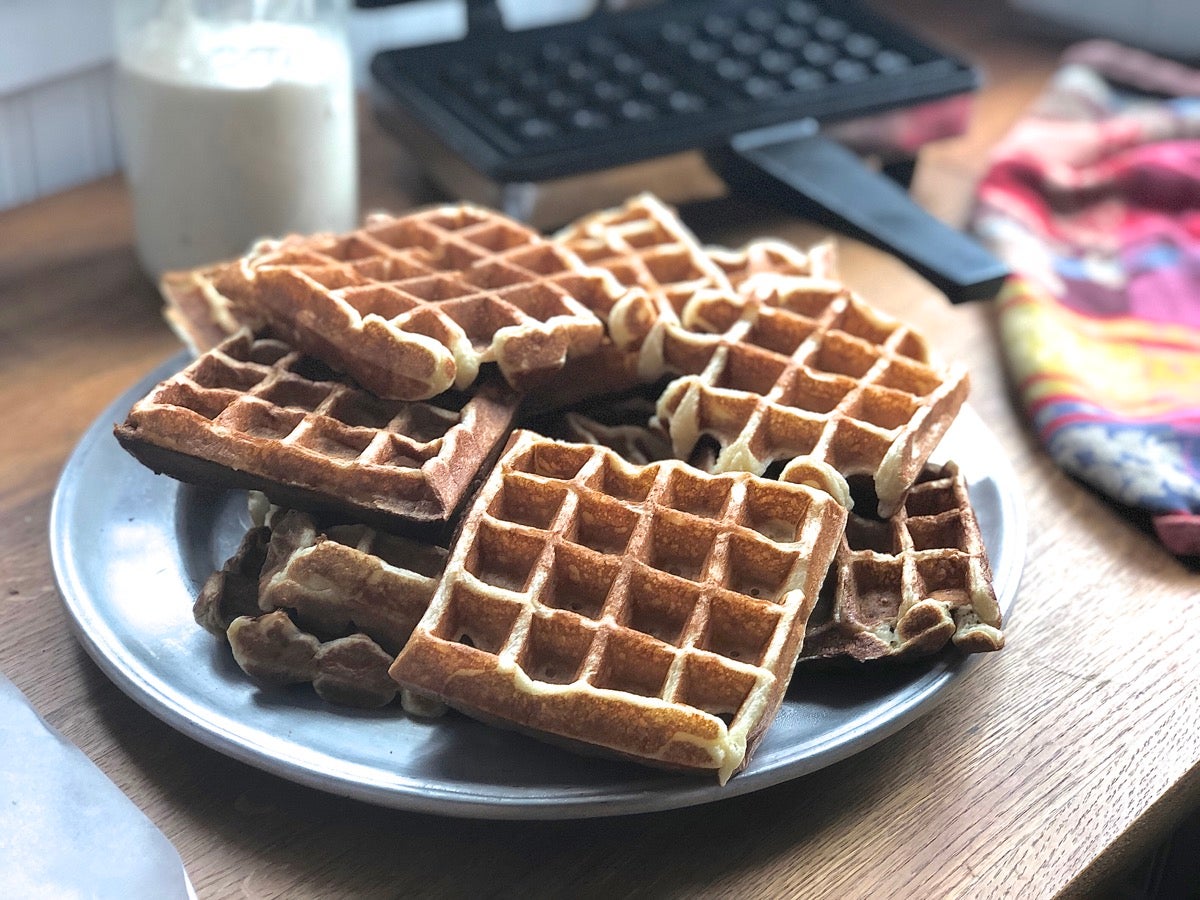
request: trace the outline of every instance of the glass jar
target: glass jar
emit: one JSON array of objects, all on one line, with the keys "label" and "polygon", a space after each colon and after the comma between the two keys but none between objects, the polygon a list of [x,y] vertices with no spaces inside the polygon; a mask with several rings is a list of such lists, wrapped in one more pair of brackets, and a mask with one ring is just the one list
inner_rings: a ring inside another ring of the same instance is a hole
[{"label": "glass jar", "polygon": [[118,125],[125,170],[132,196],[138,256],[152,278],[167,270],[191,267],[243,254],[258,238],[353,228],[358,216],[358,169],[352,65],[346,41],[345,0],[118,0],[116,8]]}]

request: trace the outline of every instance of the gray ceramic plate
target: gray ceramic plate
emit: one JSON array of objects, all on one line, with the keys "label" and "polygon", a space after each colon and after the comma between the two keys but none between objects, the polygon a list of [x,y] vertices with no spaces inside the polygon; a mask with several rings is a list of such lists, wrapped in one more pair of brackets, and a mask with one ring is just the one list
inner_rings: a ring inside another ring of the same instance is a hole
[{"label": "gray ceramic plate", "polygon": [[[327,706],[307,688],[260,690],[240,672],[226,647],[193,623],[190,606],[204,579],[230,555],[249,522],[244,494],[201,490],[149,472],[121,450],[110,432],[135,400],[186,362],[181,355],[162,366],[112,404],[85,434],[61,476],[53,505],[50,532],[55,574],[79,640],[103,671],[128,695],[171,726],[218,751],[296,782],[377,804],[438,814],[490,818],[565,818],[646,812],[703,803],[763,788],[814,771],[853,754],[890,735],[946,697],[972,664],[995,662],[949,654],[920,665],[856,674],[807,674],[794,680],[781,711],[757,750],[751,765],[722,788],[706,779],[655,772],[627,763],[587,758],[451,714],[432,721],[412,720],[397,710],[363,712]],[[1018,587],[1026,538],[1015,475],[989,431],[972,410],[966,408],[939,448],[938,457],[957,459],[968,481],[990,556],[1000,604],[1008,616]]]}]

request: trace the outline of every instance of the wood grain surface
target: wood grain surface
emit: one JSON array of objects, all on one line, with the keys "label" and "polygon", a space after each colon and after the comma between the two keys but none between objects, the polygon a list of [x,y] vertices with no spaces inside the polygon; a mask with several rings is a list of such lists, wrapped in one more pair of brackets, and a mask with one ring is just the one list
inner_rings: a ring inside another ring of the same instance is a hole
[{"label": "wood grain surface", "polygon": [[[1141,525],[1060,472],[1037,446],[1009,396],[989,305],[950,307],[920,279],[885,255],[846,240],[841,244],[844,275],[865,297],[921,326],[944,354],[971,367],[972,399],[1017,469],[1030,524],[1027,560],[1005,650],[979,664],[936,711],[852,759],[775,788],[697,808],[618,819],[543,824],[457,821],[380,809],[291,784],[211,751],[162,724],[115,688],[72,639],[51,570],[47,540],[48,507],[58,473],[82,432],[106,403],[180,346],[160,319],[158,294],[137,268],[131,248],[129,204],[122,183],[109,179],[0,215],[0,523],[0,669],[149,816],[178,847],[200,897],[602,896],[1031,897],[1093,893],[1200,800],[1200,664],[1194,623],[1200,615],[1200,576],[1162,551]],[[981,62],[988,77],[970,133],[925,151],[915,186],[917,198],[950,221],[960,221],[989,148],[1040,89],[1063,42],[996,4],[907,0],[891,7]],[[712,180],[692,169],[699,201],[682,212],[705,240],[729,244],[765,234],[808,243],[822,235],[801,223],[748,201],[715,198]],[[363,118],[364,206],[400,209],[425,198],[413,161]]]}]

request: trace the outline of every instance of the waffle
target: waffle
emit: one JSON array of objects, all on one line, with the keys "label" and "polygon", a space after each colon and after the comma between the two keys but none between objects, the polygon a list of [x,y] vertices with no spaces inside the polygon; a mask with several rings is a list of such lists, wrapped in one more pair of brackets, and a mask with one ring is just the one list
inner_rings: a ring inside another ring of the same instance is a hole
[{"label": "waffle", "polygon": [[[216,283],[230,277],[239,265],[239,260],[227,260],[192,269],[169,271],[163,274],[158,285],[164,304],[163,315],[168,324],[193,355],[197,356],[215,347],[244,328],[257,332],[265,332],[267,323],[261,311],[251,309],[222,293]],[[268,245],[276,252],[300,253],[307,244],[328,242],[332,237],[328,234],[318,233],[314,235],[290,235],[282,239],[262,243],[251,249],[251,254],[256,254]]]},{"label": "waffle", "polygon": [[768,278],[754,282],[752,291],[740,298],[719,292],[700,292],[685,307],[681,323],[669,325],[664,336],[663,357],[669,368],[685,374],[671,383],[659,399],[658,418],[670,434],[675,455],[685,459],[704,435],[721,447],[712,471],[766,472],[772,463],[803,457],[829,465],[847,479],[869,477],[880,517],[893,515],[967,396],[968,377],[962,365],[942,366],[932,361],[926,341],[906,326],[879,313],[843,289],[827,289],[811,279]]},{"label": "waffle", "polygon": [[[650,195],[641,195],[620,208],[588,216],[561,233],[556,240],[617,278],[618,285],[606,281],[599,293],[577,290],[590,297],[591,309],[620,333],[620,344],[605,336],[592,353],[569,355],[561,371],[524,379],[523,387],[534,391],[535,403],[549,407],[564,406],[592,396],[622,392],[663,374],[661,355],[653,351],[658,335],[646,352],[646,362],[639,366],[639,348],[660,320],[676,320],[679,308],[700,288],[734,289],[754,275],[770,274],[831,279],[837,274],[833,244],[819,244],[806,253],[781,241],[759,240],[737,250],[702,248],[671,209]],[[165,274],[159,285],[165,301],[164,315],[173,329],[195,354],[209,350],[244,326],[261,331],[268,323],[267,309],[254,307],[253,291],[235,261]],[[280,242],[264,242],[252,255],[264,265],[271,260],[304,262],[320,256],[322,247],[338,239],[330,235],[291,236]],[[251,302],[237,302],[219,290],[216,283],[223,282],[227,291]],[[366,231],[393,220],[377,216],[369,221]],[[313,343],[314,353],[328,352],[327,347]]]},{"label": "waffle", "polygon": [[[440,578],[446,551],[358,526],[332,527],[320,533],[312,516],[294,511],[280,511],[268,524],[250,529],[227,564],[205,582],[193,610],[196,620],[209,631],[228,640],[237,663],[248,675],[270,684],[311,683],[321,698],[342,705],[374,707],[391,703],[398,690],[387,669],[424,612]],[[403,697],[405,709],[430,712],[418,697]]]},{"label": "waffle", "polygon": [[258,605],[258,586],[271,536],[271,529],[263,524],[247,530],[234,554],[227,560],[221,569],[207,578],[193,606],[193,615],[197,623],[214,635],[223,637],[232,621],[240,616],[257,616],[260,612]]},{"label": "waffle", "polygon": [[262,242],[252,254],[212,276],[215,289],[233,305],[265,320],[278,335],[386,399],[427,399],[453,387],[463,390],[474,381],[483,363],[494,362],[510,385],[525,390],[561,367],[569,356],[591,353],[605,336],[601,317],[628,293],[610,274],[585,267],[573,253],[501,214],[464,204],[423,210],[400,217],[374,216],[360,229],[349,234],[280,242]]},{"label": "waffle", "polygon": [[640,395],[604,407],[605,421],[601,421],[582,412],[571,411],[565,414],[563,424],[564,439],[571,442],[593,444],[611,449],[628,462],[643,465],[672,458],[670,439],[663,430],[652,426],[651,421],[654,417],[655,404]]},{"label": "waffle", "polygon": [[333,525],[318,531],[313,517],[292,510],[272,520],[272,538],[259,592],[259,606],[261,610],[292,609],[299,623],[315,633],[328,635],[360,630],[379,643],[394,658],[425,611],[445,565],[446,550],[375,530],[362,525]]},{"label": "waffle", "polygon": [[780,276],[807,280],[818,290],[845,290],[836,279],[836,252],[832,242],[821,243],[806,253],[786,243],[773,240],[754,241],[736,250],[717,247],[703,247],[671,208],[647,193],[628,200],[623,206],[586,216],[563,230],[555,237],[590,265],[611,272],[631,293],[609,309],[606,319],[611,344],[636,358],[636,363],[626,363],[627,370],[636,367],[638,381],[650,382],[670,371],[663,357],[663,336],[668,324],[678,324],[683,308],[696,293],[708,291],[735,292],[753,290],[757,281]]},{"label": "waffle", "polygon": [[662,373],[656,348],[665,322],[676,320],[680,310],[692,295],[703,289],[732,289],[731,283],[720,265],[713,261],[671,208],[649,194],[640,194],[619,207],[583,217],[554,236],[589,265],[611,272],[620,284],[633,290],[619,303],[610,307],[606,319],[611,340],[622,349],[642,351],[639,367],[643,380],[652,380]]},{"label": "waffle", "polygon": [[[675,458],[671,440],[656,417],[657,405],[651,397],[661,392],[654,386],[644,386],[636,392],[585,404],[532,419],[526,426],[540,433],[561,440],[607,447],[629,462],[639,465]],[[777,473],[778,480],[786,483],[807,485],[824,491],[849,510],[854,506],[846,479],[830,465],[812,456],[793,459]],[[713,441],[700,440],[696,444],[685,461],[690,465],[708,472],[713,470],[719,450]]]},{"label": "waffle", "polygon": [[775,240],[758,240],[736,250],[716,247],[706,247],[707,256],[722,270],[732,286],[738,288],[753,276],[766,274],[793,277],[809,277],[826,281],[836,281],[838,277],[835,245],[828,241],[816,245],[806,252],[784,242]]},{"label": "waffle", "polygon": [[230,624],[227,635],[235,659],[242,670],[255,679],[273,685],[311,683],[318,696],[335,705],[374,708],[392,704],[397,692],[396,685],[387,678],[387,667],[392,659],[373,641],[361,633],[324,642],[301,630],[283,610],[254,617],[239,617]]},{"label": "waffle", "polygon": [[280,341],[255,338],[243,331],[163,382],[133,406],[125,422],[114,429],[119,442],[145,465],[181,480],[221,487],[260,490],[281,506],[325,511],[392,530],[440,539],[475,478],[500,449],[516,414],[517,398],[505,385],[478,385],[473,394],[448,394],[429,402],[381,401]]},{"label": "waffle", "polygon": [[215,347],[244,327],[261,328],[262,321],[253,321],[249,314],[235,308],[231,300],[217,290],[214,281],[229,264],[225,263],[191,270],[166,272],[160,281],[159,288],[165,302],[163,315],[170,326],[195,357]]},{"label": "waffle", "polygon": [[628,392],[645,384],[638,367],[638,351],[618,348],[609,338],[605,338],[594,353],[569,359],[564,367],[523,397],[523,408],[529,415],[537,415]]},{"label": "waffle", "polygon": [[633,467],[605,448],[554,442],[526,430],[515,433],[499,463],[476,496],[429,609],[390,671],[399,684],[432,695],[472,715],[579,747],[598,749],[651,764],[714,773],[722,783],[742,767],[779,707],[797,657],[805,625],[843,529],[846,511],[822,491],[765,481],[743,472],[710,477],[678,461]]},{"label": "waffle", "polygon": [[801,657],[804,661],[897,659],[931,655],[950,643],[967,653],[999,650],[1004,646],[1000,612],[991,582],[990,566],[964,480],[953,463],[940,467],[927,467],[896,515],[886,522],[850,516],[835,561],[836,577],[825,582],[820,603],[810,618]]}]

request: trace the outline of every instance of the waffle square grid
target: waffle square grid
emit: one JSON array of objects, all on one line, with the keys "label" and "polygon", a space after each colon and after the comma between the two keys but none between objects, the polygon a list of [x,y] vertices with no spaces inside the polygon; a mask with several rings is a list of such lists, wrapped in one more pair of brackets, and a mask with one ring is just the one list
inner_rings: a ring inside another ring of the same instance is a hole
[{"label": "waffle square grid", "polygon": [[934,654],[951,642],[964,653],[996,651],[1004,646],[1001,615],[993,587],[989,562],[964,478],[952,462],[939,467],[927,466],[895,516],[883,522],[851,514],[834,563],[836,578],[828,579],[808,627],[801,660],[856,660],[907,658]]},{"label": "waffle square grid", "polygon": [[605,336],[601,318],[627,293],[608,272],[587,268],[573,253],[520,224],[490,210],[463,204],[421,210],[401,217],[373,216],[361,228],[347,234],[264,241],[248,256],[211,275],[212,288],[250,322],[265,321],[286,340],[346,373],[382,398],[426,400],[452,387],[463,389],[475,380],[483,363],[494,362],[511,386],[525,390],[561,367],[569,356],[591,353]]},{"label": "waffle square grid", "polygon": [[744,473],[709,476],[676,461],[635,467],[603,447],[557,443],[530,432],[517,432],[473,504],[429,610],[390,671],[399,683],[487,720],[671,767],[715,771],[723,784],[743,764],[780,704],[803,638],[804,627],[844,526],[846,510],[821,490],[766,481]]},{"label": "waffle square grid", "polygon": [[[640,373],[645,381],[662,374],[656,349],[665,323],[676,320],[685,303],[696,291],[706,289],[732,290],[732,285],[723,268],[709,256],[671,208],[650,194],[642,194],[615,208],[587,215],[556,234],[555,241],[569,248],[587,264],[609,271],[623,287],[642,289],[631,293],[605,315],[611,339],[622,349],[641,350]],[[735,267],[740,263],[732,259],[730,264]]]},{"label": "waffle square grid", "polygon": [[608,311],[605,319],[612,342],[621,349],[638,353],[637,368],[641,381],[650,381],[668,372],[662,353],[663,333],[669,323],[678,323],[685,304],[699,291],[736,292],[757,274],[811,279],[822,286],[835,286],[836,258],[832,243],[821,244],[806,253],[779,241],[757,241],[735,250],[702,246],[672,208],[649,193],[630,198],[624,205],[585,216],[558,233],[554,239],[568,247],[588,264],[611,272],[624,287],[635,289]]},{"label": "waffle square grid", "polygon": [[434,533],[447,524],[477,474],[506,438],[517,409],[518,397],[502,385],[482,384],[472,395],[446,394],[428,402],[389,401],[377,398],[287,344],[242,332],[205,354],[136,403],[115,433],[121,444],[148,467],[185,481],[264,491],[276,504],[330,511],[395,530]]},{"label": "waffle square grid", "polygon": [[893,514],[963,403],[969,388],[966,370],[960,365],[942,366],[933,362],[924,339],[905,325],[874,310],[843,289],[829,290],[811,279],[750,279],[742,298],[719,292],[699,292],[685,307],[681,323],[667,325],[663,349],[667,367],[684,375],[671,383],[659,399],[657,417],[670,433],[675,455],[686,459],[704,434],[721,445],[712,472],[747,470],[762,475],[772,463],[807,458],[825,462],[846,478],[870,476],[882,518]]}]

